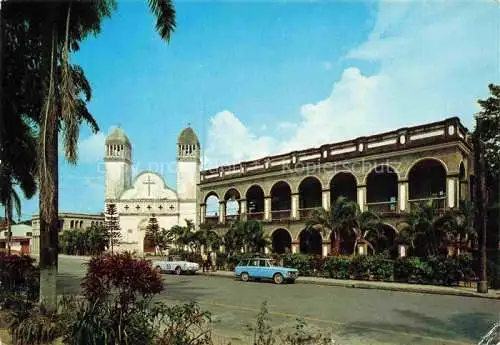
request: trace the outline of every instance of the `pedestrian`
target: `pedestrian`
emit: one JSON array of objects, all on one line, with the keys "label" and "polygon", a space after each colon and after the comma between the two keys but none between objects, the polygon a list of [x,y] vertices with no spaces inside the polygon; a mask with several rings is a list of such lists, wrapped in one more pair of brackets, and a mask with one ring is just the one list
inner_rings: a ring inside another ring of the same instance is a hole
[{"label": "pedestrian", "polygon": [[202,267],[204,273],[207,267],[207,255],[204,251],[201,256],[202,256]]},{"label": "pedestrian", "polygon": [[210,271],[210,269],[212,265],[212,263],[211,252],[208,253],[207,262],[207,271]]}]

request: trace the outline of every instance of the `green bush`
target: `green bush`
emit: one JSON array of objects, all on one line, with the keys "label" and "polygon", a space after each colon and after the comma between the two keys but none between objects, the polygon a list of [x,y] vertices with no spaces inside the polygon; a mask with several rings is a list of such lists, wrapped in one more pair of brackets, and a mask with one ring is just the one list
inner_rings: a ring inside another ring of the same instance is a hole
[{"label": "green bush", "polygon": [[299,271],[299,275],[304,276],[312,276],[314,272],[311,263],[311,257],[307,255],[303,254],[284,254],[283,257],[283,266],[297,269]]},{"label": "green bush", "polygon": [[394,261],[389,259],[385,254],[379,255],[369,257],[370,267],[370,274],[374,280],[387,281],[391,281],[393,276],[394,270]]},{"label": "green bush", "polygon": [[350,279],[350,271],[351,257],[347,256],[329,256],[325,262],[324,268],[330,278],[337,279]]},{"label": "green bush", "polygon": [[354,279],[367,280],[369,279],[370,275],[370,268],[371,264],[370,257],[365,255],[357,255],[359,256],[354,256],[351,261],[350,268],[350,272]]},{"label": "green bush", "polygon": [[0,307],[11,309],[25,308],[24,304],[33,302],[38,299],[39,289],[39,282],[40,276],[38,267],[34,264],[35,260],[28,256],[8,255],[4,253],[0,253]]},{"label": "green bush", "polygon": [[411,257],[405,257],[396,259],[394,265],[394,280],[402,282],[411,282],[424,283],[428,282],[430,277],[432,273],[431,268],[427,262],[419,258]]}]

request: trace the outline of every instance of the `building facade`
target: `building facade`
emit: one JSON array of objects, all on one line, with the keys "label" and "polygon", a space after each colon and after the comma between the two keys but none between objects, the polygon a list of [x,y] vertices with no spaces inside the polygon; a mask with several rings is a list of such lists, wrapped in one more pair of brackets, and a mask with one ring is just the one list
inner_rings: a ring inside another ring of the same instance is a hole
[{"label": "building facade", "polygon": [[197,206],[198,187],[200,172],[200,143],[193,129],[189,127],[180,132],[177,142],[177,157],[176,161],[177,177],[177,188],[175,189],[167,185],[164,178],[158,172],[148,171],[140,172],[133,178],[132,144],[121,128],[117,128],[107,137],[105,145],[105,156],[104,160],[106,172],[105,187],[105,211],[107,204],[116,204],[121,232],[120,244],[114,249],[135,252],[140,255],[155,250],[145,239],[146,230],[150,217],[154,216],[158,221],[160,228],[169,229],[176,225],[184,225],[186,220],[191,220],[197,225]]},{"label": "building facade", "polygon": [[[104,226],[104,215],[102,214],[69,213],[59,213],[59,235],[68,230],[84,230],[90,227],[95,226]],[[40,227],[39,216],[37,215],[32,217],[32,230],[33,240],[31,245],[31,249],[32,253],[39,253],[40,235]]]},{"label": "building facade", "polygon": [[[12,224],[11,227],[11,253],[25,254],[29,254],[31,252],[32,232],[32,226],[25,224]],[[3,221],[0,225],[0,252],[4,251],[5,253],[7,250],[7,242],[8,238],[7,223]]]},{"label": "building facade", "polygon": [[437,122],[408,128],[403,128],[380,134],[283,154],[202,171],[200,177],[199,224],[211,224],[223,233],[235,219],[255,219],[263,221],[265,232],[271,237],[274,252],[283,252],[287,249],[295,253],[302,252],[326,255],[332,250],[330,234],[313,233],[304,231],[306,222],[315,208],[322,207],[326,209],[340,196],[356,201],[362,210],[373,210],[382,216],[388,238],[394,238],[401,217],[421,201],[432,200],[439,210],[458,208],[460,201],[470,199],[470,178],[473,174],[472,149],[468,130],[454,117]]}]

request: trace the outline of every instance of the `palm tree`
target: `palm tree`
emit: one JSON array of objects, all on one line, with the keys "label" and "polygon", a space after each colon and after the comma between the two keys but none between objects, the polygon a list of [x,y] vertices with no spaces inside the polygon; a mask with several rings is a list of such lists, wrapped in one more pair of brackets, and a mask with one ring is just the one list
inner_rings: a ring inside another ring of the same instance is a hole
[{"label": "palm tree", "polygon": [[11,175],[7,172],[7,176],[1,178],[2,186],[0,192],[0,203],[4,206],[5,214],[5,218],[7,226],[7,252],[9,256],[11,253],[11,244],[12,234],[11,230],[13,207],[16,211],[16,214],[21,218],[21,202],[19,196],[16,191],[12,179]]},{"label": "palm tree", "polygon": [[409,245],[415,250],[417,256],[437,255],[443,252],[443,244],[448,230],[447,226],[452,222],[442,217],[433,202],[429,202],[415,206],[408,215],[404,221],[399,224],[400,230],[398,237],[399,242]]},{"label": "palm tree", "polygon": [[355,238],[353,248],[353,253],[359,243],[366,243],[375,252],[375,248],[368,239],[380,236],[381,224],[379,216],[373,212],[369,211],[362,212],[356,202],[349,200],[341,195],[331,206],[329,210],[321,209],[316,209],[310,220],[306,221],[306,229],[309,231],[322,231],[323,237],[327,237],[329,232],[333,238],[335,246],[335,254],[340,253],[340,246],[341,238],[353,234]]}]

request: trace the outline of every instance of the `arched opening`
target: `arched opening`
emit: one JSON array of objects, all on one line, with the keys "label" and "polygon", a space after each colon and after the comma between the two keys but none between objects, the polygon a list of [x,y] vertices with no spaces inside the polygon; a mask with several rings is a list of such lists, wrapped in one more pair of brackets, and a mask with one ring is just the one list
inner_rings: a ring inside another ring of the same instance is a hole
[{"label": "arched opening", "polygon": [[381,165],[374,168],[369,174],[366,181],[367,187],[367,203],[368,210],[381,214],[397,212],[398,186],[398,179],[397,175],[392,167],[385,165]]},{"label": "arched opening", "polygon": [[357,184],[355,176],[353,174],[346,172],[339,172],[331,179],[330,184],[330,205],[333,205],[339,197],[344,197],[348,199],[346,200],[357,202]]},{"label": "arched opening", "polygon": [[307,177],[300,183],[299,188],[299,215],[301,219],[305,219],[310,218],[314,209],[322,206],[322,187],[321,183],[317,178],[313,177]]},{"label": "arched opening", "polygon": [[292,239],[288,231],[285,229],[279,228],[281,229],[276,229],[272,234],[272,249],[273,253],[282,254],[291,252],[291,249]]},{"label": "arched opening", "polygon": [[289,219],[291,210],[291,189],[287,182],[282,181],[278,181],[271,189],[271,209],[272,219],[274,220]]},{"label": "arched opening", "polygon": [[237,220],[239,218],[240,210],[240,205],[239,203],[241,198],[240,195],[239,191],[234,188],[231,188],[226,192],[224,196],[225,206],[225,216],[226,222],[231,221]]},{"label": "arched opening", "polygon": [[218,223],[219,215],[219,198],[217,194],[213,192],[210,192],[205,199],[205,223],[208,224],[214,224]]},{"label": "arched opening", "polygon": [[397,258],[398,254],[396,242],[396,233],[395,229],[391,226],[387,224],[381,224],[380,232],[376,233],[372,233],[368,236],[367,240],[373,245],[377,254],[380,254],[385,252],[392,258]]},{"label": "arched opening", "polygon": [[253,185],[246,191],[247,215],[247,219],[264,220],[264,192],[262,188],[258,185]]},{"label": "arched opening", "polygon": [[330,233],[331,253],[333,255],[352,255],[354,252],[354,246],[356,238],[354,233],[349,229],[342,230],[337,239],[334,232]]},{"label": "arched opening", "polygon": [[462,204],[467,198],[468,184],[468,180],[465,168],[464,162],[461,162],[459,168],[459,183],[460,187],[458,191],[459,195],[459,199]]},{"label": "arched opening", "polygon": [[439,210],[444,210],[446,203],[446,171],[443,165],[440,161],[433,159],[424,159],[415,164],[408,173],[409,185],[409,201],[410,209],[416,205],[426,203],[431,203]]},{"label": "arched opening", "polygon": [[144,237],[143,244],[143,252],[146,254],[153,254],[155,253],[155,249],[152,241],[149,236],[145,235]]},{"label": "arched opening", "polygon": [[312,229],[306,229],[302,230],[299,236],[300,246],[300,253],[318,255],[322,255],[322,237],[319,231]]}]

